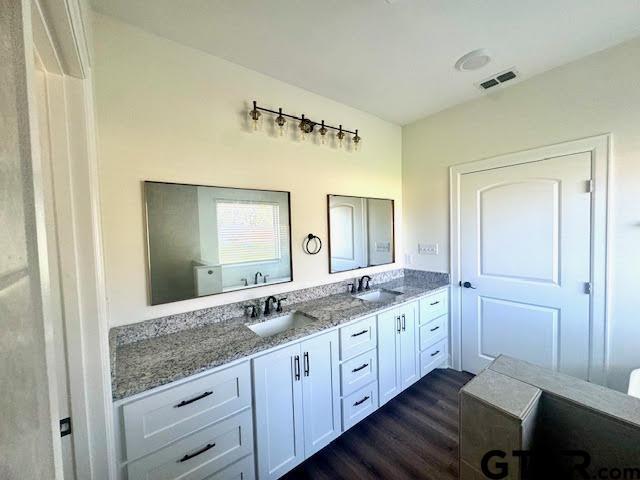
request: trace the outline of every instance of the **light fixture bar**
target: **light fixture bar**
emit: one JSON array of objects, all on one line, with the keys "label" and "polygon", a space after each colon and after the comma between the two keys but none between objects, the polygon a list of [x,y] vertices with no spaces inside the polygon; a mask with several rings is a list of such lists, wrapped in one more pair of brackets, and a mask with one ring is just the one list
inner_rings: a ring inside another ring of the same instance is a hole
[{"label": "light fixture bar", "polygon": [[352,131],[341,127],[337,127],[324,123],[324,121],[318,122],[312,120],[305,116],[304,118],[289,114],[285,113],[281,109],[278,111],[258,106],[256,101],[253,101],[253,107],[252,111],[261,111],[270,113],[276,115],[281,115],[281,116],[300,121],[306,121],[311,123],[314,127],[322,124],[325,128],[352,134],[358,135],[358,131]]}]

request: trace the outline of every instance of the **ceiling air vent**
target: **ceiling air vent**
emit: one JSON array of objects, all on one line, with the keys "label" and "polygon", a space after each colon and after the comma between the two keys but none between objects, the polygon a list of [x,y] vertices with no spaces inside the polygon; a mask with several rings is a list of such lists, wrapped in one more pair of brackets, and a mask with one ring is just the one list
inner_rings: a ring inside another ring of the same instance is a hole
[{"label": "ceiling air vent", "polygon": [[513,79],[517,78],[518,74],[516,70],[512,69],[496,74],[489,78],[482,81],[477,84],[480,89],[484,90],[488,90],[495,87],[499,86]]}]

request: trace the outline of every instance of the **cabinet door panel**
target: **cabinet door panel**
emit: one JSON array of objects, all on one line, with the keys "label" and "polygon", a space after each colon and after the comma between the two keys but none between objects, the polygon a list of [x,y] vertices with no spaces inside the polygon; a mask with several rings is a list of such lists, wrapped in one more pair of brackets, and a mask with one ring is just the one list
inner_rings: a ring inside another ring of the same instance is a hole
[{"label": "cabinet door panel", "polygon": [[304,422],[305,454],[307,458],[325,446],[338,436],[341,432],[338,365],[338,353],[339,347],[338,332],[334,331],[311,339],[301,343],[302,359],[302,381]]},{"label": "cabinet door panel", "polygon": [[398,311],[394,309],[379,314],[377,318],[378,325],[378,368],[379,402],[381,406],[400,392],[399,370],[400,360],[399,356],[400,352],[399,345],[399,328]]},{"label": "cabinet door panel", "polygon": [[297,344],[254,359],[253,364],[256,429],[256,447],[259,476],[262,480],[277,478],[301,462],[304,458],[303,418],[302,413],[302,373],[300,368],[300,379],[296,379],[295,372],[296,367],[294,359],[297,355],[302,367],[301,346]]},{"label": "cabinet door panel", "polygon": [[406,388],[419,379],[418,361],[417,354],[417,302],[414,302],[400,307],[398,313],[401,318],[400,349],[401,360],[400,361],[400,381],[402,390]]}]

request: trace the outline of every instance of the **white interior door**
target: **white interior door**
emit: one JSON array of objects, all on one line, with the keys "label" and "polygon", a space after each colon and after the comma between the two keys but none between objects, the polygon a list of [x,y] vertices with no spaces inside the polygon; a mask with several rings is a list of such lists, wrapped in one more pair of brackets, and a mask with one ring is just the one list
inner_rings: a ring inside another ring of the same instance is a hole
[{"label": "white interior door", "polygon": [[329,205],[331,260],[331,271],[335,272],[351,270],[367,266],[367,252],[365,246],[366,232],[365,199],[360,197],[330,196]]},{"label": "white interior door", "polygon": [[462,369],[476,373],[501,353],[584,379],[588,377],[590,341],[590,300],[588,292],[590,277],[590,241],[591,237],[589,181],[591,177],[591,153],[580,153],[535,162],[464,174],[460,183],[461,280],[470,284],[461,290],[462,344]]}]

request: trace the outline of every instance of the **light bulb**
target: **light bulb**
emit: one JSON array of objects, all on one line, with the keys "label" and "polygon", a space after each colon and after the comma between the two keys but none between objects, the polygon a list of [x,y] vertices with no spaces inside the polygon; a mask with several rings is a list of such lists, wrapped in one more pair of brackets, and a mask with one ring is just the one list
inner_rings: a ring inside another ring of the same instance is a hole
[{"label": "light bulb", "polygon": [[324,120],[322,120],[321,125],[321,129],[320,127],[319,132],[321,136],[321,142],[324,146],[326,139],[327,130],[324,124]]},{"label": "light bulb", "polygon": [[354,138],[353,136],[354,148],[357,152],[359,150],[359,146],[361,139],[362,138],[358,135],[358,131],[356,128],[356,132]]},{"label": "light bulb", "polygon": [[258,131],[258,125],[261,114],[259,110],[258,112],[256,101],[254,101],[253,104],[253,108],[250,112],[249,114],[254,123],[253,124],[254,131]]},{"label": "light bulb", "polygon": [[340,147],[344,146],[343,145],[343,141],[345,136],[345,134],[342,129],[342,125],[340,125],[338,134],[336,136],[338,140],[339,146]]},{"label": "light bulb", "polygon": [[284,135],[284,129],[286,124],[286,120],[282,114],[282,108],[280,108],[278,117],[274,120],[279,128],[279,135],[282,136]]}]

